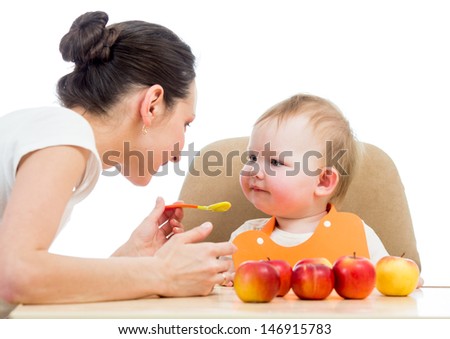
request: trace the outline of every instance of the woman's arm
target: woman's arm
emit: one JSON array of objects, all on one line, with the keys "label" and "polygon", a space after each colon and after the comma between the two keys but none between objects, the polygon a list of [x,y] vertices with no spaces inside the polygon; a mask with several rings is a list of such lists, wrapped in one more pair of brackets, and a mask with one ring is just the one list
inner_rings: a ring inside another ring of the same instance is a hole
[{"label": "woman's arm", "polygon": [[79,148],[68,146],[59,146],[39,150],[27,156],[18,169],[14,187],[0,226],[0,298],[10,303],[45,303],[78,302],[125,299],[141,297],[154,294],[172,296],[208,294],[216,283],[220,283],[223,279],[221,272],[228,270],[228,266],[215,258],[234,252],[234,247],[229,244],[194,243],[204,239],[211,230],[211,225],[207,224],[185,233],[175,235],[151,257],[117,257],[106,259],[89,259],[70,257],[48,253],[49,248],[56,235],[61,218],[72,193],[84,173],[88,152]]}]

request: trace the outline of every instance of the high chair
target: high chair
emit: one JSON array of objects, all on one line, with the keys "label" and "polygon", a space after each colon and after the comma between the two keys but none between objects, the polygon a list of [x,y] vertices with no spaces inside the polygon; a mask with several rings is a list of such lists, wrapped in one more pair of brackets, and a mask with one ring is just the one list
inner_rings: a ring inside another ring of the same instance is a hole
[{"label": "high chair", "polygon": [[[190,169],[184,181],[179,197],[183,201],[202,205],[206,205],[222,201],[229,201],[232,205],[230,210],[222,213],[210,212],[202,212],[185,208],[183,223],[188,230],[206,221],[211,221],[214,226],[213,230],[207,241],[217,242],[228,241],[231,233],[247,220],[268,216],[258,210],[246,199],[241,190],[239,182],[239,174],[245,161],[242,156],[246,150],[248,142],[248,137],[238,137],[216,141],[204,147],[190,165]],[[363,143],[364,153],[360,169],[356,174],[342,203],[335,205],[339,211],[353,212],[361,217],[379,236],[390,255],[403,256],[413,259],[420,266],[420,259],[416,244],[416,240],[409,209],[403,185],[396,167],[392,160],[387,154],[377,147],[367,143]]]}]

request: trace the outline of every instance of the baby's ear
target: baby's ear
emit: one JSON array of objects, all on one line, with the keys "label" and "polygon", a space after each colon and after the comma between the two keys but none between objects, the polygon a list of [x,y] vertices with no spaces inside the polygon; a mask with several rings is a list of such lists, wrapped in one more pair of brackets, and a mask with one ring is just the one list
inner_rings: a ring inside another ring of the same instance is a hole
[{"label": "baby's ear", "polygon": [[327,167],[322,169],[322,171],[318,178],[318,184],[315,191],[317,196],[329,196],[331,197],[335,190],[339,181],[339,174],[334,167]]}]

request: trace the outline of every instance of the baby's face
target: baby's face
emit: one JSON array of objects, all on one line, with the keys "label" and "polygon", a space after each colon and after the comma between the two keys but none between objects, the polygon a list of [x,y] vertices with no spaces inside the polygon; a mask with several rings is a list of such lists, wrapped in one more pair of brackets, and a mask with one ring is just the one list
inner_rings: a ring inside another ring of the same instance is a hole
[{"label": "baby's face", "polygon": [[248,161],[241,173],[240,181],[243,192],[249,201],[253,203],[255,207],[268,214],[288,218],[301,218],[314,211],[314,203],[315,191],[319,182],[319,176],[324,161],[321,147],[306,117],[299,116],[288,119],[279,125],[276,120],[269,120],[255,127],[250,138],[248,149]]}]

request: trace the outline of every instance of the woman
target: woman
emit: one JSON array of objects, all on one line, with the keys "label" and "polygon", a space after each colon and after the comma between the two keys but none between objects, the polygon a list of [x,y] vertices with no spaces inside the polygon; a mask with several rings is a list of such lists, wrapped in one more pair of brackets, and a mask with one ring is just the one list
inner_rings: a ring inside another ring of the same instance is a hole
[{"label": "woman", "polygon": [[[182,210],[165,211],[163,199],[157,199],[155,208],[133,233],[128,241],[108,259],[88,259],[49,254],[48,249],[69,215],[73,206],[91,192],[102,170],[115,166],[135,185],[147,185],[160,166],[170,161],[177,161],[184,142],[185,128],[194,120],[196,94],[194,63],[195,59],[189,47],[167,28],[141,21],[130,21],[107,26],[108,16],[102,12],[88,12],[76,19],[69,31],[61,40],[60,49],[64,60],[74,62],[74,70],[59,80],[56,90],[62,107],[46,107],[23,110],[6,115],[0,119],[0,257],[0,298],[10,303],[47,303],[80,302],[127,299],[151,295],[172,296],[204,295],[210,293],[213,287],[227,279],[228,262],[216,259],[234,252],[234,246],[227,243],[199,243],[211,232],[212,224],[206,223],[188,232],[183,233]],[[140,156],[129,156],[128,151]]]}]

